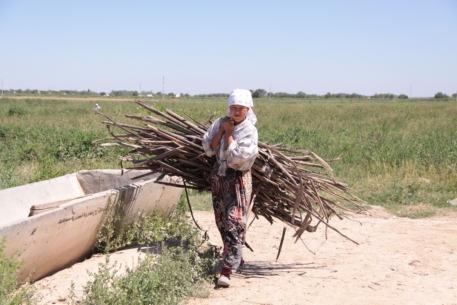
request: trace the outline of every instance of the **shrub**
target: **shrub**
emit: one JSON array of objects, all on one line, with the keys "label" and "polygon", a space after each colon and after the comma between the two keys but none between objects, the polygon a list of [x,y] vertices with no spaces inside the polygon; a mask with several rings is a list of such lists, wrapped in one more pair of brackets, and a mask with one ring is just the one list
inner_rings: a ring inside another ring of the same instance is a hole
[{"label": "shrub", "polygon": [[435,94],[434,98],[438,99],[445,98],[449,98],[449,96],[441,92],[439,92]]},{"label": "shrub", "polygon": [[30,286],[28,282],[24,283],[19,282],[17,274],[22,264],[18,259],[19,253],[14,253],[11,257],[7,257],[4,252],[6,240],[4,236],[0,243],[0,304],[3,305],[30,304],[34,304],[36,299],[33,295],[34,289]]},{"label": "shrub", "polygon": [[[213,248],[201,248],[197,245],[199,240],[198,231],[192,226],[181,203],[171,216],[166,218],[157,215],[141,216],[133,223],[123,228],[119,224],[123,206],[122,201],[117,198],[110,203],[105,213],[100,232],[97,237],[98,251],[103,251],[108,254],[104,264],[100,264],[98,272],[88,274],[93,278],[86,285],[82,299],[76,300],[73,287],[69,297],[72,304],[92,305],[101,304],[179,304],[188,296],[206,297],[210,294],[204,286],[205,283],[213,278],[219,261],[219,249]],[[147,252],[145,259],[140,259],[135,267],[126,269],[125,273],[120,275],[120,267],[117,263],[109,264],[109,251],[124,246],[134,244],[148,244],[162,240],[160,257]],[[172,240],[172,244],[179,245],[174,247],[165,246],[167,240]]]},{"label": "shrub", "polygon": [[10,108],[8,112],[8,116],[21,116],[26,114],[27,113],[25,109],[18,107],[13,107],[11,108]]},{"label": "shrub", "polygon": [[202,293],[203,284],[213,276],[213,271],[218,260],[211,256],[199,254],[195,248],[185,249],[181,247],[166,248],[162,246],[162,254],[158,256],[148,253],[144,259],[140,259],[135,268],[127,268],[125,274],[118,275],[120,267],[115,263],[109,267],[109,255],[104,264],[100,265],[98,272],[88,274],[94,278],[89,281],[84,289],[84,294],[82,300],[76,300],[74,294],[70,296],[71,304],[91,305],[106,304],[116,304],[120,305],[135,304],[181,304],[184,298],[191,296],[206,297],[210,294],[204,289],[206,293]]}]

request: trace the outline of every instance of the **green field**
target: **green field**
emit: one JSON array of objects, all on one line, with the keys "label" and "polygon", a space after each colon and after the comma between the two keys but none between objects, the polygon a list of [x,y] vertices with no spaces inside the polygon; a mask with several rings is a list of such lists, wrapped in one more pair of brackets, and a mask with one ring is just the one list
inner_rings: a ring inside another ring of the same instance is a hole
[{"label": "green field", "polygon": [[[272,144],[281,143],[284,147],[308,149],[325,159],[341,157],[340,161],[332,162],[335,178],[348,184],[356,194],[370,204],[382,205],[398,215],[420,217],[444,212],[452,207],[446,202],[457,197],[457,101],[416,100],[408,101],[353,99],[256,99],[254,109],[257,115],[260,140]],[[7,188],[55,177],[83,169],[110,168],[120,168],[118,158],[127,151],[117,148],[92,147],[91,141],[110,136],[101,121],[105,119],[91,111],[95,102],[99,103],[103,112],[118,122],[135,123],[124,114],[146,116],[149,112],[130,101],[123,100],[59,99],[18,99],[2,98],[0,102],[0,189]],[[161,110],[167,108],[182,115],[186,113],[202,122],[215,112],[217,116],[226,115],[226,98],[192,99],[178,100],[148,100]],[[193,195],[194,199],[209,200],[207,196]]]}]

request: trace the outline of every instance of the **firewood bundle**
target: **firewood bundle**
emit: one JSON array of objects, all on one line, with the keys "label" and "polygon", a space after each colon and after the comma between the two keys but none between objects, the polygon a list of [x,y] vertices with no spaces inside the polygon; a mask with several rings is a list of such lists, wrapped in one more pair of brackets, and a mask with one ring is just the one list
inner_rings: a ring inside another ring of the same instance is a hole
[{"label": "firewood bundle", "polygon": [[[332,177],[332,170],[328,163],[311,151],[287,149],[277,145],[260,142],[258,144],[259,154],[252,168],[253,194],[250,208],[255,217],[263,216],[271,223],[276,219],[293,227],[296,231],[294,237],[298,240],[305,231],[314,233],[320,223],[351,240],[328,223],[333,214],[342,220],[344,212],[362,211],[361,200],[350,193],[346,184],[336,181]],[[152,112],[155,116],[140,117],[131,115],[125,117],[141,122],[142,126],[119,123],[99,112],[109,120],[101,122],[106,125],[112,137],[94,141],[94,145],[103,141],[102,146],[120,145],[133,149],[121,159],[131,165],[126,169],[146,169],[168,175],[181,177],[185,183],[173,185],[201,191],[210,190],[210,174],[216,160],[215,156],[207,157],[202,147],[202,138],[212,117],[202,124],[189,116],[189,121],[169,110],[162,112],[140,101],[134,102]],[[114,130],[122,130],[124,133],[115,133]]]}]

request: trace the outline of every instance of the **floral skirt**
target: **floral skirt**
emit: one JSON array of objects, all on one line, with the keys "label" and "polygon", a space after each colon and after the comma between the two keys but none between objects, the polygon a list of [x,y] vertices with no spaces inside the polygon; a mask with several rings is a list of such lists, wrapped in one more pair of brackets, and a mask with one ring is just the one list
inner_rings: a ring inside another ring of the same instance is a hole
[{"label": "floral skirt", "polygon": [[216,224],[222,238],[223,244],[223,261],[225,270],[238,269],[242,260],[242,247],[245,242],[247,226],[247,215],[251,198],[252,190],[252,182],[251,171],[238,171],[227,167],[227,169],[225,177],[216,176],[220,165],[216,163],[211,174],[211,182],[212,200],[215,216]]}]

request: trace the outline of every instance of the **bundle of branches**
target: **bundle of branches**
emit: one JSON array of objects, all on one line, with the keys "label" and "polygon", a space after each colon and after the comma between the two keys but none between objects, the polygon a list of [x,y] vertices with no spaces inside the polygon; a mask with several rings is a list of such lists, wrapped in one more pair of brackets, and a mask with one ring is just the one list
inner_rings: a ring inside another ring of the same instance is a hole
[{"label": "bundle of branches", "polygon": [[[294,227],[296,231],[294,237],[298,240],[305,231],[314,232],[320,223],[353,241],[328,223],[332,214],[342,219],[344,212],[362,211],[361,200],[351,194],[346,184],[336,181],[332,177],[332,170],[328,163],[311,151],[287,149],[277,145],[258,142],[259,154],[252,168],[253,194],[250,207],[256,218],[262,216],[271,223],[276,219]],[[200,123],[188,115],[189,121],[169,110],[162,112],[140,101],[134,101],[154,114],[146,117],[125,115],[129,118],[141,122],[141,126],[119,123],[101,113],[109,121],[103,121],[112,137],[98,140],[93,143],[103,142],[103,146],[119,145],[133,149],[120,159],[132,164],[125,169],[146,169],[163,174],[182,177],[184,184],[174,186],[200,190],[210,190],[210,173],[217,158],[206,156],[202,147],[202,139],[212,118]],[[114,133],[114,129],[119,129],[126,133],[118,134]]]}]

